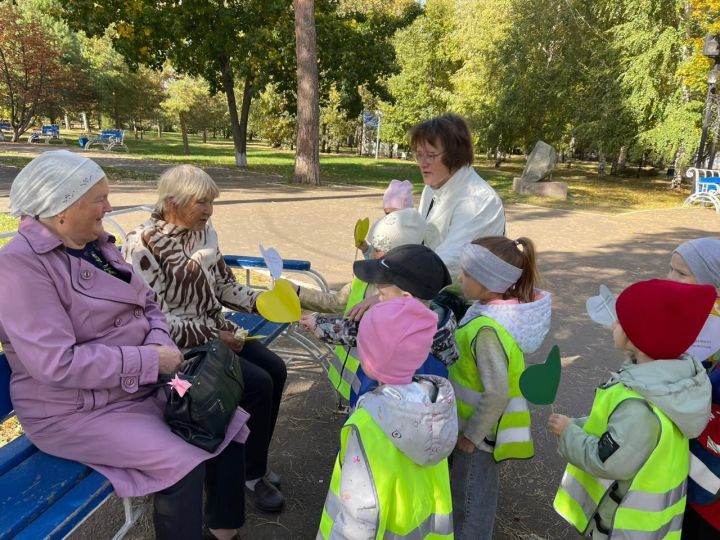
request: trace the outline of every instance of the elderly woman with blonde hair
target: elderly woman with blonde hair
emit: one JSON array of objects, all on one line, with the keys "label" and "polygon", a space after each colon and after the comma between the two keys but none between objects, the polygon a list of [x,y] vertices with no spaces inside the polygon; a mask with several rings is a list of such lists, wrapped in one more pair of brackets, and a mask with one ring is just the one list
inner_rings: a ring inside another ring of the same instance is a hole
[{"label": "elderly woman with blonde hair", "polygon": [[129,234],[123,252],[126,259],[156,292],[161,309],[167,316],[171,335],[180,349],[188,349],[214,339],[220,339],[240,356],[246,392],[240,405],[251,414],[248,424],[251,433],[246,446],[246,485],[259,509],[269,512],[279,512],[284,504],[284,498],[279,489],[280,479],[268,466],[268,451],[274,430],[287,374],[286,367],[281,358],[257,341],[246,341],[237,333],[238,326],[224,317],[222,308],[253,312],[259,291],[240,285],[231,270],[226,266],[218,244],[217,233],[210,223],[214,200],[219,196],[219,189],[211,177],[201,169],[190,165],[180,165],[168,169],[161,175],[158,185],[158,199],[150,219]]},{"label": "elderly woman with blonde hair", "polygon": [[[0,252],[0,340],[12,371],[10,390],[15,411],[29,439],[41,450],[56,456],[85,463],[108,478],[119,496],[141,496],[154,493],[155,538],[199,540],[203,535],[203,519],[217,538],[230,539],[244,522],[243,464],[246,412],[238,410],[228,427],[226,439],[213,455],[189,443],[172,433],[162,417],[167,394],[156,386],[160,374],[172,374],[183,359],[167,330],[166,319],[154,300],[155,294],[121,257],[112,236],[104,231],[102,219],[111,208],[108,198],[109,185],[103,170],[89,158],[63,150],[42,153],[19,172],[10,189],[11,214],[21,217],[18,233]],[[207,497],[203,516],[203,483]]]}]

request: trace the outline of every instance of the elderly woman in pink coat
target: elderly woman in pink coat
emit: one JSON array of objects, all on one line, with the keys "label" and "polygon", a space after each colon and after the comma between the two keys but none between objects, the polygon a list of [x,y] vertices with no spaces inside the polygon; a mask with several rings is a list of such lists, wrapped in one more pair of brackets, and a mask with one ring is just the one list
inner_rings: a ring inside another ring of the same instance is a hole
[{"label": "elderly woman in pink coat", "polygon": [[[227,438],[214,455],[189,444],[172,433],[162,418],[166,393],[153,387],[160,374],[174,373],[183,359],[168,333],[165,317],[154,302],[154,294],[123,260],[111,236],[103,230],[102,217],[110,210],[108,182],[102,169],[91,160],[67,151],[49,151],[34,159],[18,174],[11,187],[11,213],[21,217],[18,233],[0,252],[0,340],[12,370],[10,389],[15,411],[32,443],[52,455],[85,463],[107,477],[119,496],[141,496],[154,492],[154,522],[157,539],[199,539],[208,534],[226,540],[234,537],[244,521],[244,452],[242,442],[247,435],[246,414],[240,409],[229,425]],[[203,486],[208,493],[203,513]]]}]

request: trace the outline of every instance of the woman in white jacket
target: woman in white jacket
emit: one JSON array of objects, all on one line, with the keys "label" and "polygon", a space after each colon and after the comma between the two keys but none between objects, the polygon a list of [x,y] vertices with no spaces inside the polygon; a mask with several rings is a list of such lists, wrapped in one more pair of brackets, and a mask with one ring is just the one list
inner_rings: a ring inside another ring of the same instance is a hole
[{"label": "woman in white jacket", "polygon": [[468,126],[463,118],[454,114],[448,113],[416,125],[410,132],[410,143],[414,151],[425,185],[418,210],[428,223],[423,244],[434,250],[444,261],[452,276],[458,276],[461,247],[478,237],[505,235],[505,219],[502,201],[492,187],[475,172],[472,166],[474,156],[472,140]]}]

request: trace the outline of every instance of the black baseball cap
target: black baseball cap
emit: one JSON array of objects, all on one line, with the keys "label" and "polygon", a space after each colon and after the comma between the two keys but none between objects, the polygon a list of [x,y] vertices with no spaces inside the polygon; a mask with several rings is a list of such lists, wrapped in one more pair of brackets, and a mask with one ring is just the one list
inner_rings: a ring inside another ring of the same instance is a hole
[{"label": "black baseball cap", "polygon": [[451,278],[447,268],[438,255],[433,251],[425,246],[419,245],[403,245],[390,250],[381,259],[356,261],[353,266],[354,274],[360,279],[368,283],[379,284],[392,284],[420,299],[430,300],[442,289],[451,283]]}]

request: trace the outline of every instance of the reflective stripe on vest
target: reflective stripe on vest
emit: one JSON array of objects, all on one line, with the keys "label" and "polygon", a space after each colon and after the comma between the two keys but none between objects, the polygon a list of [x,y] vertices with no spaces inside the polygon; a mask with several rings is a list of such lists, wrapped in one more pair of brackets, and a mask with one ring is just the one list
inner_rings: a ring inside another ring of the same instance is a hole
[{"label": "reflective stripe on vest", "polygon": [[510,399],[498,422],[494,433],[495,443],[493,455],[497,462],[507,459],[524,459],[534,456],[534,449],[530,428],[531,420],[528,405],[519,388],[519,379],[524,367],[523,353],[512,336],[498,323],[489,317],[482,316],[471,320],[456,331],[456,340],[460,354],[459,360],[449,368],[449,377],[455,391],[457,405],[460,431],[471,416],[481,400],[484,387],[478,370],[473,343],[479,331],[485,327],[490,327],[495,331],[508,359],[508,386]]},{"label": "reflective stripe on vest", "polygon": [[[355,375],[359,366],[359,362],[356,349],[342,346],[335,346],[335,355],[331,359],[328,368],[328,378],[335,389],[344,399],[349,400],[350,396],[351,388],[357,393],[359,391],[361,383]],[[356,305],[363,300],[367,291],[368,284],[356,278],[354,278],[351,284],[351,288],[344,314],[345,315]]]},{"label": "reflective stripe on vest", "polygon": [[698,457],[691,453],[690,456],[690,478],[706,491],[712,494],[717,494],[720,490],[720,478],[713,473]]},{"label": "reflective stripe on vest", "polygon": [[[663,538],[679,538],[685,504],[686,485],[690,459],[687,440],[673,423],[660,410],[648,403],[660,422],[661,430],[658,444],[633,479],[628,490],[619,504],[612,519],[610,539],[640,539],[655,540]],[[598,478],[570,464],[566,469],[554,501],[554,509],[582,534],[586,534],[602,502],[617,485],[614,481]],[[628,399],[643,399],[640,395],[619,383],[607,388],[598,388],[590,416],[582,428],[587,432],[600,438],[606,430],[609,417],[619,404]]]},{"label": "reflective stripe on vest", "polygon": [[435,465],[422,467],[416,464],[396,447],[362,406],[348,420],[342,430],[340,452],[337,458],[317,537],[318,540],[338,540],[342,537],[334,530],[334,524],[342,508],[340,494],[341,464],[344,460],[348,433],[354,429],[360,444],[362,457],[366,462],[378,503],[378,516],[375,538],[379,540],[404,540],[449,539],[453,537],[451,496],[447,463],[445,459]]}]

